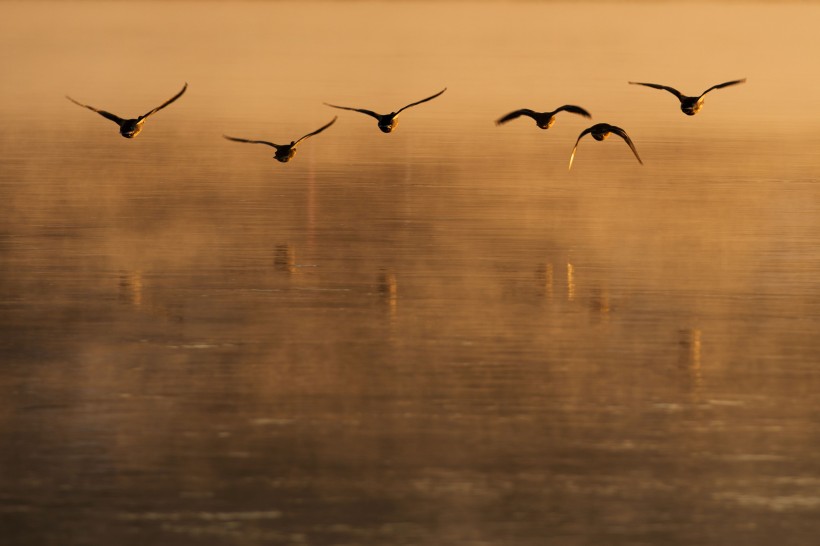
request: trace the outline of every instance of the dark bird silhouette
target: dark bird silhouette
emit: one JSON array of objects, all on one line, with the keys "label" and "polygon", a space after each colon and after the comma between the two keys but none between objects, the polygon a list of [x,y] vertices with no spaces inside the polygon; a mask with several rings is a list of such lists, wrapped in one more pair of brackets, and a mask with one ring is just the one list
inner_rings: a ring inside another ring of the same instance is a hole
[{"label": "dark bird silhouette", "polygon": [[688,96],[684,95],[672,87],[652,83],[628,82],[634,85],[640,85],[667,91],[671,93],[677,97],[681,103],[680,108],[686,114],[691,116],[696,114],[702,107],[704,99],[704,95],[713,90],[722,88],[746,82],[746,78],[735,80],[715,85],[711,87],[698,96]]},{"label": "dark bird silhouette", "polygon": [[150,116],[174,102],[184,94],[187,88],[186,82],[181,91],[164,103],[145,114],[133,119],[125,119],[106,111],[97,109],[91,106],[83,104],[68,96],[66,98],[78,105],[93,111],[118,124],[120,128],[120,134],[126,138],[134,138],[142,131],[145,120]]},{"label": "dark bird silhouette", "polygon": [[547,129],[552,126],[555,121],[555,115],[561,111],[565,111],[583,116],[587,118],[592,118],[591,114],[581,107],[573,105],[564,105],[553,111],[547,112],[538,112],[528,109],[520,109],[509,113],[497,120],[495,124],[500,125],[517,118],[521,116],[527,116],[533,119],[538,127],[542,129]]},{"label": "dark bird silhouette", "polygon": [[370,110],[364,109],[333,105],[334,104],[324,103],[328,106],[335,108],[354,111],[368,115],[377,119],[379,129],[385,133],[389,133],[394,130],[398,123],[397,117],[400,113],[408,108],[418,105],[431,100],[439,96],[446,91],[445,87],[443,90],[429,97],[407,105],[401,108],[397,111],[389,114],[379,114]]},{"label": "dark bird silhouette", "polygon": [[272,147],[276,150],[273,157],[280,162],[287,162],[295,156],[297,144],[310,137],[320,133],[328,128],[336,122],[337,117],[334,117],[330,122],[318,129],[301,137],[297,140],[293,141],[289,144],[281,145],[267,141],[257,140],[250,140],[223,135],[224,138],[232,141],[244,143],[253,143],[264,144]]},{"label": "dark bird silhouette", "polygon": [[573,149],[569,163],[569,169],[571,169],[578,145],[582,137],[590,133],[594,139],[598,141],[603,141],[612,133],[616,134],[625,140],[638,160],[642,165],[642,162],[635,147],[630,138],[624,130],[618,127],[604,123],[599,123],[584,130],[579,136]]}]

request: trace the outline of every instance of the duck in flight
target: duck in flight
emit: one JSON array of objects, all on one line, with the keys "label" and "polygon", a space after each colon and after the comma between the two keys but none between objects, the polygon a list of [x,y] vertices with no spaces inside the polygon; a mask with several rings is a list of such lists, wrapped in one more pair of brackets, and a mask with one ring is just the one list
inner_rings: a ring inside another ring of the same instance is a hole
[{"label": "duck in flight", "polygon": [[568,169],[571,169],[578,145],[582,137],[590,133],[594,139],[598,141],[603,141],[612,133],[616,134],[625,140],[638,160],[642,165],[642,162],[635,147],[630,138],[624,130],[618,127],[604,123],[599,123],[584,130],[579,136],[573,149],[570,159]]},{"label": "duck in flight", "polygon": [[654,83],[628,82],[634,85],[640,85],[667,91],[671,93],[677,97],[681,103],[680,108],[686,114],[692,116],[696,114],[702,107],[704,99],[704,95],[713,90],[722,88],[746,82],[746,78],[730,81],[715,85],[711,87],[698,96],[688,96],[684,95],[677,90],[671,87]]},{"label": "duck in flight", "polygon": [[284,163],[293,158],[296,152],[296,148],[300,142],[310,137],[320,133],[328,128],[336,122],[337,117],[334,117],[330,122],[313,132],[307,134],[289,144],[281,145],[267,141],[257,140],[250,140],[223,135],[224,138],[235,142],[264,144],[275,148],[275,154],[273,157],[277,160]]},{"label": "duck in flight", "polygon": [[364,109],[333,105],[334,104],[324,103],[328,106],[335,108],[354,111],[368,115],[377,119],[379,129],[385,133],[389,133],[394,130],[398,123],[397,116],[406,109],[431,100],[439,96],[446,91],[447,87],[431,96],[404,106],[397,111],[389,114],[379,114],[370,110]]},{"label": "duck in flight", "polygon": [[133,119],[125,119],[106,111],[97,109],[91,106],[83,104],[68,96],[66,98],[78,105],[93,111],[118,124],[120,128],[120,134],[126,138],[134,138],[142,131],[145,120],[150,116],[169,105],[178,99],[185,93],[188,84],[186,82],[181,91],[159,106],[145,114]]},{"label": "duck in flight", "polygon": [[583,116],[587,118],[592,118],[591,114],[581,107],[573,105],[564,105],[553,111],[547,112],[538,112],[528,109],[520,109],[509,113],[497,120],[495,124],[500,125],[517,118],[521,116],[526,116],[532,118],[540,129],[547,129],[552,126],[555,121],[555,115],[561,111],[565,111]]}]

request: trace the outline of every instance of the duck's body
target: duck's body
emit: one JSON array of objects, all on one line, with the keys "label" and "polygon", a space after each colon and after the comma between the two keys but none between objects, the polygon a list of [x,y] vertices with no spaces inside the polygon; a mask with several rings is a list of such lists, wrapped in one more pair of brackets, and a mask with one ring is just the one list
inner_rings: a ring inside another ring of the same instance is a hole
[{"label": "duck's body", "polygon": [[291,160],[295,155],[297,145],[304,140],[323,131],[335,123],[338,117],[334,117],[330,122],[315,131],[307,134],[289,144],[282,145],[267,141],[257,140],[251,140],[223,135],[224,138],[235,142],[264,144],[275,148],[275,153],[273,157],[278,161],[285,163]]},{"label": "duck's body", "polygon": [[639,82],[629,82],[629,84],[646,86],[652,88],[668,91],[677,97],[680,102],[681,111],[687,115],[692,116],[698,113],[702,108],[704,100],[704,96],[713,90],[743,83],[747,80],[744,78],[742,79],[730,81],[712,86],[698,96],[690,96],[684,95],[677,90],[671,87],[659,84]]},{"label": "duck's body", "polygon": [[379,114],[371,110],[360,108],[341,106],[325,103],[328,106],[339,109],[354,111],[374,117],[377,121],[378,128],[385,133],[391,133],[396,127],[398,123],[398,115],[406,109],[431,100],[439,96],[446,91],[446,87],[443,90],[431,96],[404,106],[397,111],[386,114]]},{"label": "duck's body", "polygon": [[571,155],[568,169],[571,169],[577,149],[579,143],[582,137],[589,133],[596,141],[603,141],[613,133],[623,138],[633,152],[640,164],[643,164],[632,141],[625,131],[619,127],[604,123],[599,123],[588,128],[581,132],[576,142]]},{"label": "duck's body", "polygon": [[150,116],[174,102],[184,94],[188,86],[186,82],[181,91],[164,103],[145,114],[133,119],[125,119],[106,111],[98,109],[88,105],[83,104],[68,96],[66,96],[69,100],[78,105],[93,111],[118,124],[120,128],[120,133],[123,137],[131,139],[136,137],[142,130],[146,119]]},{"label": "duck's body", "polygon": [[496,122],[497,126],[522,116],[526,116],[532,118],[540,129],[548,129],[555,123],[555,115],[561,111],[565,111],[583,116],[587,118],[591,118],[591,114],[581,107],[573,105],[564,105],[553,111],[547,112],[538,112],[528,109],[521,109],[511,112],[500,118]]}]

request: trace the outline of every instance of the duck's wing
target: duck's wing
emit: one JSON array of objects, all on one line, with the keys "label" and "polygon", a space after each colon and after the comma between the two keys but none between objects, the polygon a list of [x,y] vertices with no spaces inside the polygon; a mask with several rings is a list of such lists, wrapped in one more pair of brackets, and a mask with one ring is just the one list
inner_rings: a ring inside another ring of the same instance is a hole
[{"label": "duck's wing", "polygon": [[563,105],[555,110],[554,113],[557,113],[562,111],[566,111],[572,113],[581,115],[587,118],[592,118],[591,114],[586,110],[578,106],[572,105]]},{"label": "duck's wing", "polygon": [[88,109],[99,114],[108,119],[118,124],[118,125],[122,125],[125,120],[109,112],[97,109],[91,106],[83,104],[66,95],[66,98],[72,102],[80,106]]},{"label": "duck's wing", "polygon": [[570,158],[569,163],[568,170],[572,170],[571,169],[577,149],[578,144],[583,136],[592,132],[594,126],[588,128],[581,132],[577,139]]},{"label": "duck's wing", "polygon": [[334,117],[331,121],[320,128],[310,133],[303,136],[296,141],[291,146],[294,147],[304,140],[310,137],[320,133],[335,123],[338,117]]},{"label": "duck's wing", "polygon": [[679,100],[683,100],[684,95],[677,90],[671,87],[663,85],[651,83],[637,82],[631,82],[631,81],[627,83],[635,85],[640,85],[667,91],[671,93],[676,96]]},{"label": "duck's wing", "polygon": [[348,110],[357,112],[365,114],[375,118],[380,121],[381,115],[377,113],[370,110],[358,108],[348,107],[335,105],[327,103],[323,103],[326,105],[334,108]]},{"label": "duck's wing", "polygon": [[614,126],[610,126],[610,131],[616,134],[624,139],[631,149],[638,160],[640,164],[643,164],[633,143],[630,138],[624,130],[618,127]]},{"label": "duck's wing", "polygon": [[709,92],[713,90],[722,88],[742,83],[746,82],[746,78],[742,78],[744,79],[735,80],[715,85],[705,91],[700,95],[702,96]]},{"label": "duck's wing", "polygon": [[439,96],[445,92],[447,89],[446,87],[439,92],[431,96],[418,101],[414,102],[403,107],[396,112],[397,115],[404,110],[411,107],[431,100]]},{"label": "duck's wing", "polygon": [[496,124],[499,125],[507,122],[517,118],[521,116],[526,116],[530,117],[534,119],[536,112],[532,110],[528,109],[520,109],[515,111],[511,112],[500,118],[496,120]]},{"label": "duck's wing", "polygon": [[140,120],[144,119],[155,113],[169,105],[178,99],[184,94],[187,89],[188,84],[186,82],[182,89],[175,95],[164,103],[145,114],[139,117]]},{"label": "duck's wing", "polygon": [[244,143],[252,143],[263,144],[279,149],[281,146],[268,141],[243,139],[235,137],[228,136],[223,134],[224,138],[232,141]]}]

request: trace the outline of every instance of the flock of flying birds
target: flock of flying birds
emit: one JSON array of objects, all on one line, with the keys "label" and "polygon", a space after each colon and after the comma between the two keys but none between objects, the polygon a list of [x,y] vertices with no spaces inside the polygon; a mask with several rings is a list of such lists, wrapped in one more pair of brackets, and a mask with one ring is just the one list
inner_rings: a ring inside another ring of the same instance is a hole
[{"label": "flock of flying birds", "polygon": [[[126,119],[111,113],[79,102],[70,97],[65,97],[74,103],[97,113],[119,125],[121,135],[126,138],[134,138],[141,132],[146,119],[180,98],[187,89],[187,82],[178,93],[159,106],[136,118]],[[563,111],[589,118],[593,116],[586,110],[576,105],[564,105],[554,110],[547,112],[538,112],[528,109],[515,110],[498,119],[495,123],[499,125],[523,116],[532,118],[540,129],[547,129],[554,124],[556,114]],[[744,78],[715,85],[696,96],[688,96],[671,87],[654,83],[634,82],[629,83],[667,91],[674,95],[680,102],[682,112],[691,116],[699,112],[703,105],[705,95],[710,91],[746,82]],[[393,132],[398,123],[398,114],[411,107],[433,100],[445,92],[445,88],[436,94],[409,104],[389,114],[379,114],[371,110],[324,103],[333,108],[358,112],[375,118],[381,131],[385,133]],[[263,144],[275,148],[274,158],[281,162],[288,162],[295,154],[297,145],[309,137],[319,134],[335,123],[338,117],[334,117],[330,122],[315,130],[288,144],[276,144],[270,141],[246,139],[222,135],[228,140],[244,143]],[[571,169],[580,140],[589,133],[597,141],[603,141],[612,133],[621,137],[629,146],[639,163],[643,163],[632,141],[624,129],[605,123],[598,123],[582,131],[577,139],[569,161],[569,169]]]}]

